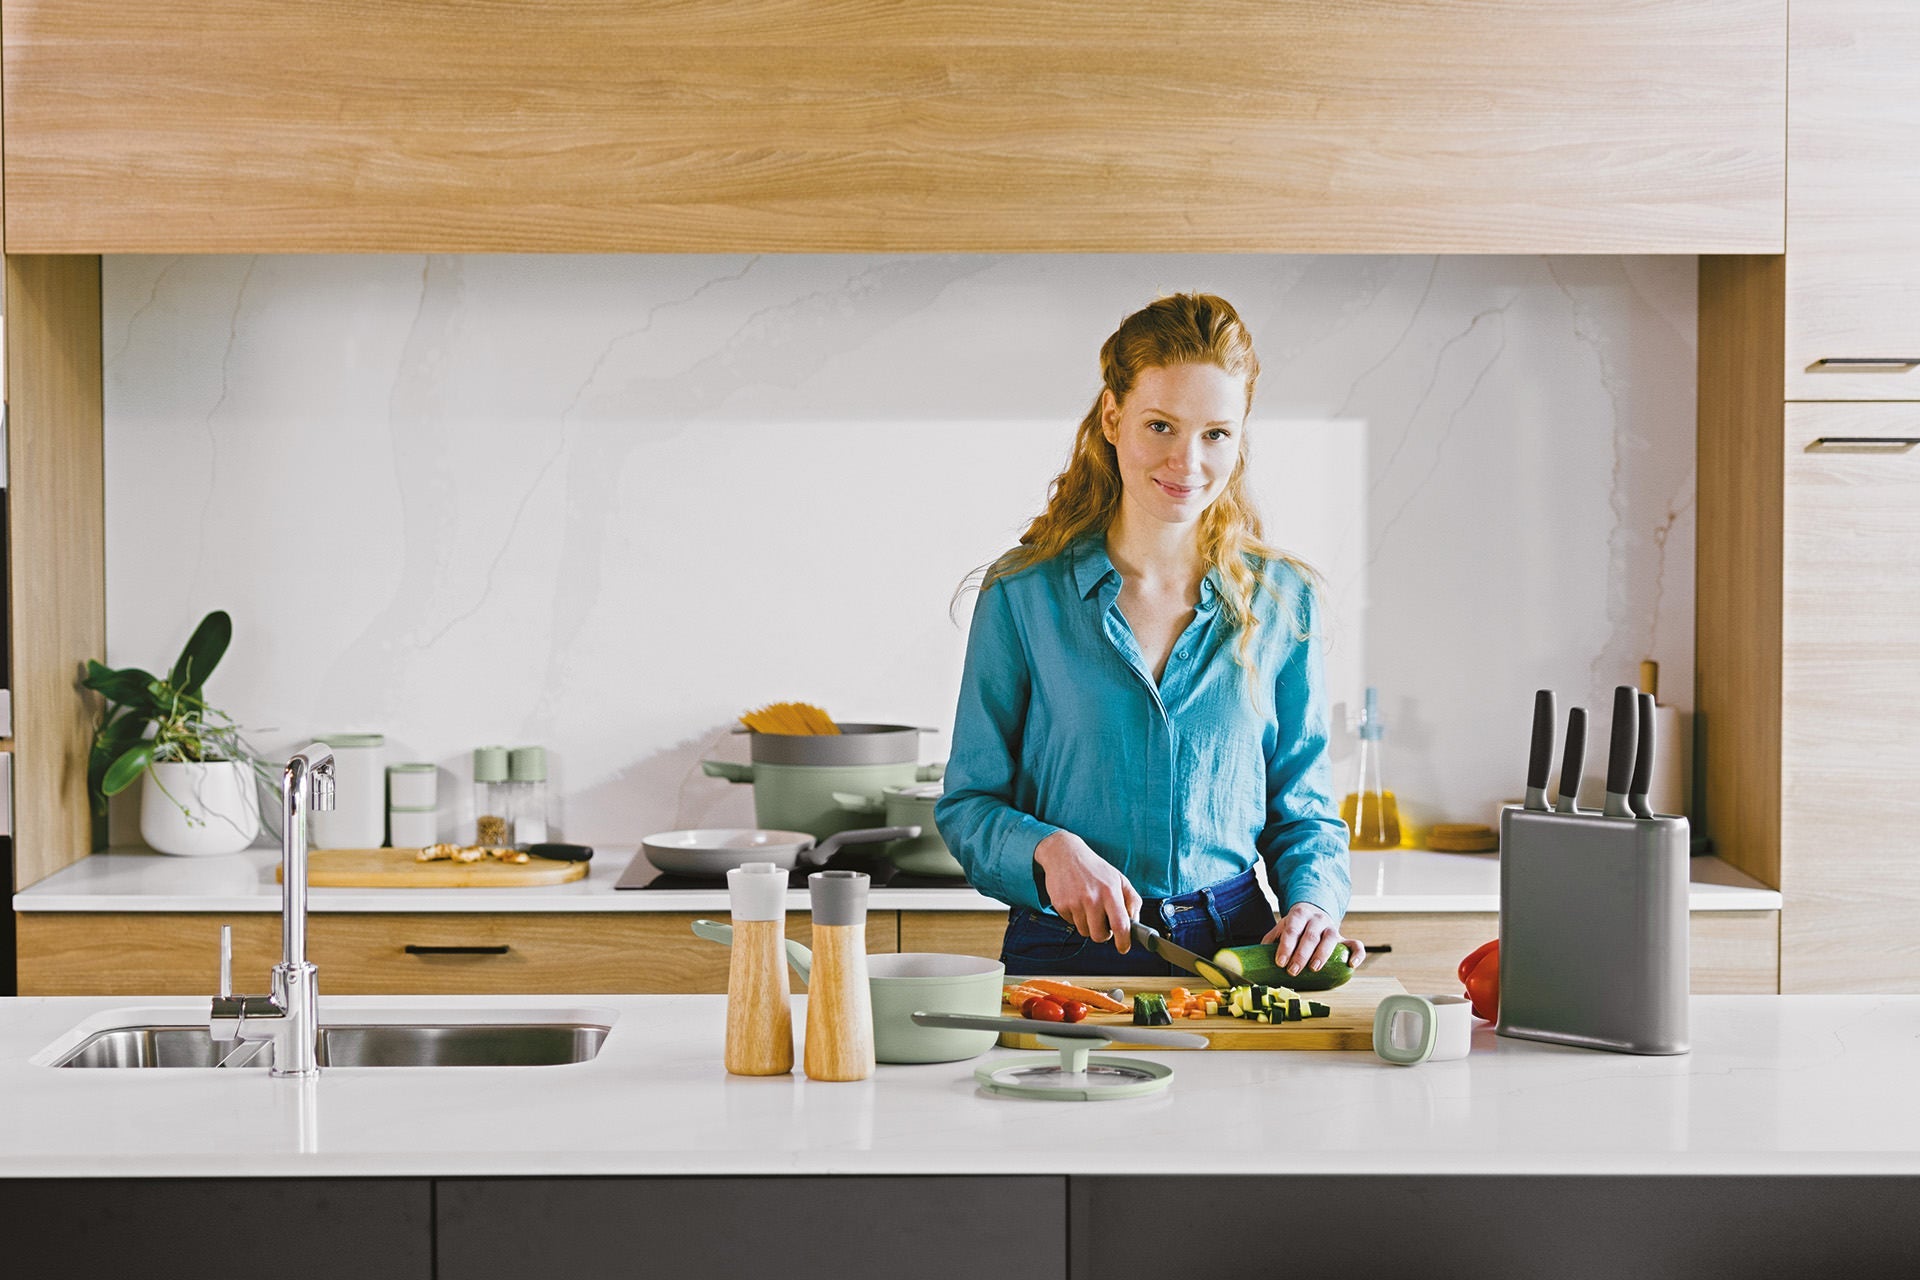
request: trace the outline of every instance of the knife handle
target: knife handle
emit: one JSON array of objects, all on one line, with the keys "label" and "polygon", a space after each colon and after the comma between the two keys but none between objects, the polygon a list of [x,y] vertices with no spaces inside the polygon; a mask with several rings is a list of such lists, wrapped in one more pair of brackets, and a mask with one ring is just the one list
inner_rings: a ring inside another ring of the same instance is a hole
[{"label": "knife handle", "polygon": [[1578,813],[1577,799],[1584,768],[1587,733],[1587,716],[1584,707],[1570,708],[1566,743],[1564,749],[1560,780],[1558,812]]},{"label": "knife handle", "polygon": [[1550,774],[1555,722],[1555,698],[1552,689],[1540,689],[1536,693],[1527,779],[1526,808],[1544,811],[1547,807],[1545,796]]},{"label": "knife handle", "polygon": [[1653,817],[1648,800],[1656,746],[1655,709],[1654,695],[1641,691],[1637,696],[1638,727],[1636,756],[1629,792],[1629,807],[1635,817],[1642,818]]},{"label": "knife handle", "polygon": [[1606,786],[1607,797],[1605,813],[1613,817],[1632,817],[1631,811],[1627,806],[1627,797],[1632,781],[1638,738],[1638,693],[1632,686],[1622,685],[1615,688],[1609,746],[1609,759]]}]

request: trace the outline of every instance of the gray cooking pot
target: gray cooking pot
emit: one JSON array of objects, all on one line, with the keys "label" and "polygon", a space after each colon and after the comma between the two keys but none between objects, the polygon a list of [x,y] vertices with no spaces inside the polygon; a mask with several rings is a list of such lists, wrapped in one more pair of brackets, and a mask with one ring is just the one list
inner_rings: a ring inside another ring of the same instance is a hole
[{"label": "gray cooking pot", "polygon": [[918,765],[919,735],[927,730],[901,725],[845,723],[839,735],[748,734],[752,763],[702,761],[702,771],[708,776],[754,785],[755,822],[761,827],[804,831],[820,839],[862,824],[861,819],[837,806],[833,798],[836,791],[876,795],[884,788],[940,778],[944,764]]}]

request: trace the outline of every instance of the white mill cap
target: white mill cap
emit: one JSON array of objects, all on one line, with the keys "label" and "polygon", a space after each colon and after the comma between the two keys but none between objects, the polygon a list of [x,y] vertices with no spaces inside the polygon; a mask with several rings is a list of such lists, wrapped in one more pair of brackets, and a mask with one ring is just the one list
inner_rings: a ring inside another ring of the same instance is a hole
[{"label": "white mill cap", "polygon": [[785,897],[788,886],[788,872],[769,862],[753,862],[730,869],[727,873],[731,915],[734,921],[770,921],[783,920],[785,916]]}]

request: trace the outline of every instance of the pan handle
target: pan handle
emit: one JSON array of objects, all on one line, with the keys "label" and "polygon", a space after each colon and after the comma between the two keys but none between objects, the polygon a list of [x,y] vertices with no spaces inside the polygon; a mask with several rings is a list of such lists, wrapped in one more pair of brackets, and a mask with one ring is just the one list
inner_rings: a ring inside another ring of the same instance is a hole
[{"label": "pan handle", "polygon": [[802,860],[816,865],[825,863],[829,857],[844,844],[873,843],[917,838],[923,829],[917,825],[853,829],[832,834],[809,850],[802,850],[799,855]]},{"label": "pan handle", "polygon": [[[811,956],[810,948],[789,937],[785,942],[787,959],[803,983],[810,982]],[[706,919],[697,919],[692,922],[692,931],[701,938],[731,946],[733,930],[729,924]]]},{"label": "pan handle", "polygon": [[751,783],[754,779],[754,766],[750,763],[711,761],[701,761],[702,772],[709,777],[720,778],[732,783]]}]

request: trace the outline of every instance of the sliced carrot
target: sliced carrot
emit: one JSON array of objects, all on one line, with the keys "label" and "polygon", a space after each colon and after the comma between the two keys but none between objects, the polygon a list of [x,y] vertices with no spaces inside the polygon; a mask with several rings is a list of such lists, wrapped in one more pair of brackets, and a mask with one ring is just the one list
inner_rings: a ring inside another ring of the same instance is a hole
[{"label": "sliced carrot", "polygon": [[1003,988],[1003,1003],[1017,1009],[1021,1008],[1027,1000],[1047,995],[1048,993],[1036,987],[1023,984]]},{"label": "sliced carrot", "polygon": [[1092,1008],[1111,1013],[1131,1012],[1131,1006],[1115,1000],[1101,992],[1067,983],[1041,978],[1031,978],[1025,984],[1053,997],[1078,1000]]},{"label": "sliced carrot", "polygon": [[1191,998],[1191,994],[1185,986],[1173,986],[1167,996],[1169,1004],[1185,1005]]},{"label": "sliced carrot", "polygon": [[1207,1015],[1204,1009],[1191,1009],[1184,1015],[1188,1018],[1199,1018],[1204,1019]]}]

